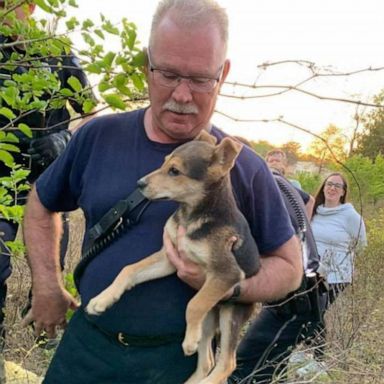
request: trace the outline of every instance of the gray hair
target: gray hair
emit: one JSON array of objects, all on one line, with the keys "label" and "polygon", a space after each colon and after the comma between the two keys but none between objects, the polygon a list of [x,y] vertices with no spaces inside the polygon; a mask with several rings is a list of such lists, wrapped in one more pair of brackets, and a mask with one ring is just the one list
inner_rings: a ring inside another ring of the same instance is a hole
[{"label": "gray hair", "polygon": [[226,52],[228,41],[228,17],[225,9],[218,4],[215,0],[161,0],[158,5],[152,20],[151,31],[149,41],[149,46],[153,45],[156,34],[156,29],[166,14],[170,11],[174,11],[175,20],[178,24],[192,29],[197,26],[206,25],[210,23],[214,23],[218,29],[225,47]]}]

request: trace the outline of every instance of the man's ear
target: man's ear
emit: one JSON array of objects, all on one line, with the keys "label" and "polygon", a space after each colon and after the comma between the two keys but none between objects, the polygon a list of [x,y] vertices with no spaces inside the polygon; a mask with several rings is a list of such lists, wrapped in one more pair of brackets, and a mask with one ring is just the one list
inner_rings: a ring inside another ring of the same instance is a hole
[{"label": "man's ear", "polygon": [[243,146],[242,144],[226,136],[221,142],[215,149],[213,157],[213,164],[221,168],[223,174],[229,172],[234,165],[235,161],[241,150]]},{"label": "man's ear", "polygon": [[208,142],[210,144],[215,145],[217,141],[216,137],[215,137],[207,132],[208,131],[202,130],[195,138],[195,140]]},{"label": "man's ear", "polygon": [[149,69],[148,50],[145,46],[142,50],[145,60],[144,58],[144,63],[142,69],[143,73],[148,77]]},{"label": "man's ear", "polygon": [[231,63],[229,59],[226,59],[224,63],[223,71],[220,80],[220,88],[225,81],[227,77],[230,70],[231,64]]}]

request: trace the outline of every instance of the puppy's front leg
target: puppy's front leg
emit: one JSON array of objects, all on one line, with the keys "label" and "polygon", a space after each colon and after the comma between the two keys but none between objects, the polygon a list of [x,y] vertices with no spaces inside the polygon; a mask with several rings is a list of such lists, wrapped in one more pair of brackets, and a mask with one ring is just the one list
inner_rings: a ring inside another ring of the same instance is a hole
[{"label": "puppy's front leg", "polygon": [[85,309],[89,314],[98,315],[102,313],[120,299],[124,292],[143,282],[167,276],[175,272],[175,267],[169,262],[164,249],[163,247],[161,250],[134,264],[126,266],[118,275],[111,285],[90,301]]}]

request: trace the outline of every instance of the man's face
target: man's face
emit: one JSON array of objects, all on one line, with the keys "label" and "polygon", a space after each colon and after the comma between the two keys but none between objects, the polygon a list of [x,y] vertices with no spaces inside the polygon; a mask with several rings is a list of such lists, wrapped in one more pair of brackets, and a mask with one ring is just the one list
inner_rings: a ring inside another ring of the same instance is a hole
[{"label": "man's face", "polygon": [[273,168],[279,170],[277,171],[282,172],[284,173],[286,167],[285,162],[285,160],[282,154],[280,153],[276,153],[268,156],[268,157],[266,160],[266,162],[269,168]]},{"label": "man's face", "polygon": [[173,87],[164,86],[158,79],[159,74],[150,70],[150,65],[148,65],[148,80],[151,105],[151,130],[160,141],[176,142],[186,140],[194,137],[203,129],[208,127],[213,113],[219,89],[229,70],[229,61],[225,61],[225,48],[216,27],[210,25],[195,28],[191,31],[184,27],[176,25],[168,14],[161,22],[157,29],[156,37],[153,44],[150,48],[150,56],[152,68],[164,70],[171,73],[172,77],[179,75],[187,77],[220,79],[215,84],[214,88],[206,92],[198,92],[191,89],[190,80],[184,78]]}]

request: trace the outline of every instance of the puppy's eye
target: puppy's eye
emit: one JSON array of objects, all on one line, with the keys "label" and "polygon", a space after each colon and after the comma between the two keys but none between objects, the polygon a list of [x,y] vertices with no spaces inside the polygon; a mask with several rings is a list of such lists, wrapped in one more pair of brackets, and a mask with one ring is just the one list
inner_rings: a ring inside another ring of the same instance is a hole
[{"label": "puppy's eye", "polygon": [[180,175],[180,171],[176,168],[175,167],[171,167],[168,171],[168,174],[171,176],[176,176]]}]

